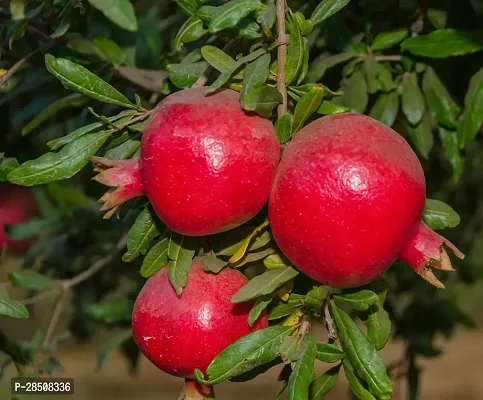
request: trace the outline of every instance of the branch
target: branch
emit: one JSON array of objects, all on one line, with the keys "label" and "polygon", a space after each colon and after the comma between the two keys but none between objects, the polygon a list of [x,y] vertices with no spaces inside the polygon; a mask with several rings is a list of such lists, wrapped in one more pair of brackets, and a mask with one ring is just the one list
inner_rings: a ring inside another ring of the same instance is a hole
[{"label": "branch", "polygon": [[65,304],[65,292],[62,292],[56,302],[55,306],[50,319],[46,332],[41,348],[44,351],[51,342],[53,337]]},{"label": "branch", "polygon": [[283,102],[278,106],[277,111],[278,118],[281,118],[287,110],[287,92],[285,84],[285,66],[287,54],[287,38],[285,30],[285,0],[277,0],[276,7],[277,5],[277,13],[278,41],[280,44],[277,49],[277,89],[282,95]]},{"label": "branch", "polygon": [[333,320],[329,310],[329,305],[328,300],[325,304],[324,309],[324,313],[326,325],[328,333],[328,339],[329,343],[334,343],[337,337],[333,326]]}]

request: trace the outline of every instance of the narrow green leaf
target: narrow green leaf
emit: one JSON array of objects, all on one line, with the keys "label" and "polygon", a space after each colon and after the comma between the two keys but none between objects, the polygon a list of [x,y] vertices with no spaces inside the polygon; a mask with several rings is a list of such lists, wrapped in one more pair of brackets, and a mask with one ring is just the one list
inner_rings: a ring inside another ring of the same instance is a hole
[{"label": "narrow green leaf", "polygon": [[265,10],[259,20],[260,23],[265,36],[270,37],[271,37],[271,30],[274,25],[276,21],[276,8],[275,1],[271,0],[269,0],[269,1]]},{"label": "narrow green leaf", "polygon": [[282,268],[287,266],[286,261],[278,254],[274,254],[265,258],[263,262],[265,266],[269,269],[273,269]]},{"label": "narrow green leaf", "polygon": [[339,372],[341,364],[338,365],[328,370],[323,374],[319,375],[311,384],[309,390],[309,400],[323,400],[328,393],[336,386],[338,379]]},{"label": "narrow green leaf", "polygon": [[417,82],[417,74],[412,74],[403,81],[402,88],[402,110],[407,119],[409,123],[413,125],[417,125],[421,120],[424,114],[425,110],[425,102],[423,94]]},{"label": "narrow green leaf", "polygon": [[292,336],[287,336],[282,343],[279,350],[280,351],[280,355],[284,363],[294,362],[298,360],[301,353],[299,343],[296,337]]},{"label": "narrow green leaf", "polygon": [[443,125],[449,128],[454,128],[456,125],[456,117],[459,112],[459,108],[452,98],[432,67],[428,66],[424,75],[422,83],[422,87],[430,110],[435,119]]},{"label": "narrow green leaf", "polygon": [[323,362],[329,363],[333,363],[341,360],[345,355],[345,353],[335,345],[327,343],[317,343],[317,351],[316,358]]},{"label": "narrow green leaf", "polygon": [[471,77],[468,85],[468,89],[466,94],[464,103],[467,108],[469,104],[473,95],[474,91],[480,83],[483,83],[483,67],[482,67]]},{"label": "narrow green leaf", "polygon": [[392,91],[388,93],[381,93],[374,104],[370,111],[369,116],[370,116],[391,127],[394,123],[397,117],[399,110],[399,96],[396,91]]},{"label": "narrow green leaf", "polygon": [[343,365],[345,374],[349,383],[350,388],[355,397],[359,400],[378,400],[366,388],[363,383],[356,374],[352,365],[350,361],[344,358]]},{"label": "narrow green leaf", "polygon": [[259,296],[269,294],[298,275],[298,271],[290,267],[285,267],[266,271],[260,275],[257,276],[251,280],[234,295],[231,300],[234,303],[244,302],[259,297]]},{"label": "narrow green leaf", "polygon": [[13,240],[23,240],[39,234],[53,229],[59,227],[61,222],[58,216],[55,216],[47,218],[39,219],[35,218],[21,224],[16,224],[12,225],[6,224],[5,229],[8,237]]},{"label": "narrow green leaf", "polygon": [[130,0],[87,0],[91,5],[100,11],[112,22],[123,29],[135,32],[138,28],[138,24],[133,6]]},{"label": "narrow green leaf", "polygon": [[282,103],[283,99],[281,93],[274,87],[265,85],[265,86],[256,87],[251,89],[243,95],[243,106],[244,110],[249,111],[253,111],[257,113],[263,117],[268,118],[272,115],[273,110],[278,104]]},{"label": "narrow green leaf", "polygon": [[174,0],[184,13],[190,16],[194,15],[197,11],[199,6],[197,0]]},{"label": "narrow green leaf", "polygon": [[166,68],[169,74],[169,78],[174,85],[178,88],[183,89],[191,87],[197,80],[205,71],[209,65],[207,62],[197,62],[190,64],[169,64]]},{"label": "narrow green leaf", "polygon": [[17,21],[22,20],[25,18],[25,9],[28,4],[29,4],[30,0],[10,0],[10,10],[12,18],[13,21]]},{"label": "narrow green leaf", "polygon": [[87,310],[89,315],[97,320],[107,323],[126,322],[131,322],[132,311],[134,306],[133,300],[125,297],[118,296],[114,297],[111,297],[101,302],[90,305]]},{"label": "narrow green leaf", "polygon": [[286,111],[277,121],[275,125],[275,129],[277,137],[280,143],[285,143],[289,140],[292,135],[293,128],[292,127],[292,116]]},{"label": "narrow green leaf", "polygon": [[389,31],[383,32],[376,35],[373,42],[371,46],[373,51],[378,51],[387,49],[392,47],[399,43],[403,40],[408,36],[408,32],[407,28],[400,28]]},{"label": "narrow green leaf", "polygon": [[168,246],[169,240],[168,238],[164,238],[150,249],[143,261],[140,271],[141,277],[148,278],[159,270],[167,265],[168,261]]},{"label": "narrow green leaf", "polygon": [[313,25],[314,26],[322,22],[331,16],[338,12],[348,4],[349,4],[350,0],[322,0],[312,13],[310,19]]},{"label": "narrow green leaf", "polygon": [[443,229],[448,227],[453,228],[459,225],[460,221],[460,217],[450,206],[443,202],[438,200],[432,199],[426,199],[423,214],[423,220],[430,228],[434,230]]},{"label": "narrow green leaf", "polygon": [[379,298],[376,293],[369,290],[362,290],[351,293],[347,293],[333,296],[335,299],[343,302],[349,305],[356,310],[362,311],[366,310],[371,306],[379,302]]},{"label": "narrow green leaf", "polygon": [[366,326],[367,328],[367,340],[374,346],[376,350],[382,350],[389,340],[391,335],[391,321],[389,315],[380,304],[369,307],[368,310],[360,313],[360,317]]},{"label": "narrow green leaf", "polygon": [[100,372],[103,367],[112,353],[114,351],[125,342],[132,337],[132,332],[130,328],[124,329],[119,332],[115,334],[100,347],[98,354],[96,368],[96,372]]},{"label": "narrow green leaf", "polygon": [[457,130],[458,142],[461,149],[465,149],[472,141],[480,129],[483,122],[483,81],[474,90],[470,100],[464,112],[458,121],[457,126]]},{"label": "narrow green leaf", "polygon": [[197,40],[207,33],[207,29],[204,29],[202,20],[196,15],[192,15],[182,26],[178,32],[176,37],[174,46],[177,51],[181,50],[183,43],[187,43],[192,42]]},{"label": "narrow green leaf", "polygon": [[405,126],[410,139],[412,143],[423,157],[427,158],[429,153],[432,148],[434,144],[434,140],[432,132],[431,121],[431,116],[426,112],[421,121],[418,125],[414,127],[405,120]]},{"label": "narrow green leaf", "polygon": [[104,157],[108,159],[115,160],[124,160],[129,158],[139,149],[141,142],[137,140],[129,139],[123,143],[111,149],[106,152]]},{"label": "narrow green leaf", "polygon": [[8,180],[13,183],[25,186],[31,186],[44,184],[72,177],[84,167],[88,162],[90,157],[97,152],[110,135],[110,132],[99,132],[87,134],[75,141],[68,144],[56,153],[48,152],[34,160],[27,161],[8,174]]},{"label": "narrow green leaf", "polygon": [[3,153],[0,153],[0,182],[3,182],[7,180],[7,178],[8,174],[19,166],[19,164],[16,158],[5,158]]},{"label": "narrow green leaf", "polygon": [[123,255],[122,260],[125,262],[132,262],[140,255],[145,255],[151,242],[159,233],[154,219],[148,207],[146,207],[137,217],[133,225],[128,233],[127,248],[127,252]]},{"label": "narrow green leaf", "polygon": [[366,109],[369,100],[368,93],[368,88],[364,74],[362,70],[358,69],[353,75],[344,82],[341,89],[344,93],[343,96],[333,99],[336,103],[347,107],[355,112],[364,113]]},{"label": "narrow green leaf", "polygon": [[317,111],[317,113],[324,115],[331,115],[343,113],[351,111],[350,110],[350,108],[336,104],[330,101],[324,100],[321,105]]},{"label": "narrow green leaf", "polygon": [[269,314],[269,320],[275,320],[289,315],[301,309],[304,305],[304,295],[302,299],[291,299],[286,303],[281,302],[281,303],[272,308]]},{"label": "narrow green leaf", "polygon": [[119,105],[128,108],[137,108],[125,96],[110,85],[88,70],[84,67],[67,59],[61,58],[56,58],[49,54],[45,54],[45,62],[47,70],[59,80],[66,89],[73,90],[95,99],[106,103]]},{"label": "narrow green leaf", "polygon": [[230,263],[219,258],[214,254],[212,254],[207,257],[204,257],[203,262],[203,268],[206,272],[207,271],[215,273],[218,273],[225,267]]},{"label": "narrow green leaf", "polygon": [[297,104],[294,111],[293,128],[293,134],[299,131],[314,112],[318,110],[322,102],[324,95],[324,86],[320,85],[314,85],[312,89],[306,94],[305,94]]},{"label": "narrow green leaf", "polygon": [[289,86],[299,75],[302,69],[304,61],[304,42],[300,30],[294,22],[291,26],[290,40],[287,52],[286,65],[285,77],[286,85]]},{"label": "narrow green leaf", "polygon": [[316,344],[312,334],[306,334],[303,341],[299,359],[296,363],[290,376],[288,384],[288,393],[287,400],[309,400],[309,388],[314,376],[314,364],[316,353]]},{"label": "narrow green leaf", "polygon": [[446,25],[447,19],[447,11],[433,8],[428,9],[428,18],[432,24],[436,29],[444,29]]},{"label": "narrow green leaf", "polygon": [[221,251],[217,252],[221,255],[226,256],[231,256],[235,254],[246,240],[250,237],[247,251],[252,251],[260,249],[269,243],[273,239],[269,230],[258,230],[254,236],[251,236],[258,227],[247,225],[242,225],[242,226],[234,230],[229,231],[223,234],[220,238]]},{"label": "narrow green leaf", "polygon": [[325,300],[331,291],[330,287],[326,285],[321,285],[323,286],[318,286],[309,291],[306,295],[304,300],[305,306],[316,309],[318,311],[320,311]]},{"label": "narrow green leaf", "polygon": [[27,308],[21,303],[17,301],[11,300],[6,290],[0,290],[0,316],[3,316],[18,319],[29,319],[29,312]]},{"label": "narrow green leaf", "polygon": [[116,65],[123,64],[127,63],[125,51],[115,42],[111,39],[106,37],[101,36],[97,36],[92,39],[93,44],[95,45],[106,61]]},{"label": "narrow green leaf", "polygon": [[352,59],[358,55],[356,53],[348,52],[317,58],[310,64],[306,79],[307,82],[319,82],[325,74],[327,70],[335,66],[346,62]]},{"label": "narrow green leaf", "polygon": [[262,296],[258,298],[255,304],[250,310],[248,317],[248,323],[250,327],[253,327],[254,323],[257,321],[260,316],[266,309],[273,299],[277,294],[278,293],[274,291],[274,292],[268,295]]},{"label": "narrow green leaf", "polygon": [[408,38],[401,44],[401,48],[410,52],[416,55],[434,58],[444,58],[465,55],[477,52],[483,50],[483,42],[480,40],[483,34],[483,30],[468,30],[446,29],[440,29],[424,35]]},{"label": "narrow green leaf", "polygon": [[366,381],[371,392],[380,397],[385,397],[392,392],[392,384],[383,361],[375,349],[352,319],[341,309],[330,302],[329,307],[335,322],[336,326],[343,349],[346,354],[346,360],[352,364],[360,377]]},{"label": "narrow green leaf", "polygon": [[304,43],[303,50],[304,48],[303,55],[303,60],[301,69],[299,75],[297,79],[296,85],[300,85],[304,80],[307,74],[309,66],[309,59],[310,55],[309,52],[310,52],[308,40],[305,38],[303,38],[303,45]]},{"label": "narrow green leaf", "polygon": [[457,132],[453,131],[450,131],[440,125],[438,131],[441,142],[447,158],[452,168],[453,172],[453,177],[456,182],[459,179],[463,170],[464,159],[460,152],[458,143],[458,139]]},{"label": "narrow green leaf", "polygon": [[38,273],[34,271],[26,270],[20,270],[8,273],[8,278],[13,285],[17,287],[26,289],[31,290],[42,291],[50,289],[56,284],[53,279],[44,275]]},{"label": "narrow green leaf", "polygon": [[168,246],[168,255],[169,259],[167,267],[168,267],[168,276],[170,281],[175,289],[177,294],[181,295],[183,289],[186,285],[188,280],[188,276],[195,251],[188,247],[184,236],[171,232],[171,235]]},{"label": "narrow green leaf", "polygon": [[204,59],[214,68],[220,72],[225,72],[231,70],[236,67],[236,61],[230,56],[221,50],[214,46],[206,45],[201,48],[201,53]]},{"label": "narrow green leaf", "polygon": [[[271,58],[269,53],[265,53],[252,62],[247,65],[244,72],[243,80],[243,84],[242,88],[240,92],[240,102],[243,108],[245,108],[245,98],[249,92],[255,88],[260,87],[265,83],[268,78],[269,74],[269,70],[270,62]],[[259,100],[264,100],[262,96]]]},{"label": "narrow green leaf", "polygon": [[257,0],[233,0],[219,7],[221,11],[212,19],[209,25],[209,29],[210,33],[215,33],[225,29],[235,27],[240,20],[255,11],[260,10],[264,10],[264,4]]},{"label": "narrow green leaf", "polygon": [[281,344],[286,337],[291,334],[294,328],[280,325],[270,327],[255,331],[239,339],[221,351],[209,365],[206,372],[209,380],[204,380],[202,372],[195,369],[195,376],[199,382],[212,385],[217,384],[231,378],[242,374],[259,366],[270,362],[279,356],[279,349]]}]

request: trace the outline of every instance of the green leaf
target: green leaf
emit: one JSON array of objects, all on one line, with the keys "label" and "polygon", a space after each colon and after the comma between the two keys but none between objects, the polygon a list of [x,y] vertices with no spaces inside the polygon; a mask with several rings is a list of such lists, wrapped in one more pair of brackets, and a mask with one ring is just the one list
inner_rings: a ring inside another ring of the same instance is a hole
[{"label": "green leaf", "polygon": [[330,101],[324,100],[323,102],[317,111],[317,113],[324,115],[331,115],[344,113],[350,111],[350,108],[336,104]]},{"label": "green leaf", "polygon": [[3,153],[0,153],[0,182],[3,182],[7,180],[7,178],[8,174],[19,166],[19,164],[16,158],[5,158]]},{"label": "green leaf", "polygon": [[277,121],[275,125],[275,131],[278,139],[281,144],[285,143],[289,140],[292,135],[292,116],[287,112],[286,111]]},{"label": "green leaf", "polygon": [[305,297],[304,302],[307,307],[313,308],[317,310],[320,310],[325,300],[331,291],[330,287],[326,285],[321,285],[323,286],[318,286],[314,288],[307,293]]},{"label": "green leaf", "polygon": [[[214,46],[206,45],[201,48],[201,53],[204,59],[215,69],[220,72],[226,72],[231,70],[236,67],[236,61],[230,56],[221,50]],[[241,72],[234,77],[236,78],[240,78],[243,76],[243,72]]]},{"label": "green leaf", "polygon": [[389,126],[393,125],[397,117],[399,110],[399,96],[396,91],[392,91],[388,93],[381,93],[374,104],[370,111],[369,116],[370,116]]},{"label": "green leaf", "polygon": [[447,20],[447,11],[443,10],[432,8],[431,7],[428,11],[428,18],[432,24],[436,29],[441,29],[445,28]]},{"label": "green leaf", "polygon": [[299,359],[296,363],[290,376],[288,384],[288,393],[287,400],[309,400],[309,388],[314,376],[314,364],[316,353],[316,344],[312,334],[306,334],[303,341]]},{"label": "green leaf", "polygon": [[350,361],[344,358],[343,365],[345,374],[349,383],[350,389],[357,399],[362,400],[378,400],[366,388],[363,383],[356,374],[352,365]]},{"label": "green leaf", "polygon": [[11,300],[6,290],[0,290],[0,316],[4,316],[17,319],[29,319],[29,312],[27,308],[21,303],[17,301]]},{"label": "green leaf", "polygon": [[35,218],[21,224],[5,225],[7,235],[10,239],[15,240],[23,240],[39,234],[50,230],[59,226],[61,222],[57,215],[49,218],[39,219]]},{"label": "green leaf", "polygon": [[389,31],[383,32],[376,35],[373,42],[371,46],[373,51],[378,51],[387,49],[392,47],[399,43],[403,40],[408,36],[408,32],[407,28],[400,28]]},{"label": "green leaf", "polygon": [[128,139],[123,143],[111,149],[106,152],[104,157],[108,159],[115,160],[124,160],[129,158],[139,149],[141,142],[137,140]]},{"label": "green leaf", "polygon": [[190,16],[196,13],[198,9],[199,5],[197,0],[174,0],[184,13]]},{"label": "green leaf", "polygon": [[443,202],[438,200],[432,199],[426,199],[423,214],[423,220],[430,228],[434,230],[443,229],[448,227],[453,228],[459,225],[460,221],[460,217],[450,206]]},{"label": "green leaf", "polygon": [[355,53],[350,52],[342,53],[326,57],[326,56],[316,59],[310,64],[308,73],[307,74],[306,81],[311,82],[317,82],[321,80],[327,70],[335,66],[346,62],[352,59],[358,55]]},{"label": "green leaf", "polygon": [[248,323],[251,328],[254,324],[258,319],[263,312],[266,309],[273,299],[277,294],[277,292],[276,292],[271,293],[271,294],[259,297],[256,302],[255,304],[250,310],[248,317]]},{"label": "green leaf", "polygon": [[405,120],[405,126],[410,139],[412,143],[423,157],[427,158],[429,153],[432,148],[434,144],[434,140],[432,132],[431,121],[431,116],[426,112],[421,121],[418,125],[414,127]]},{"label": "green leaf", "polygon": [[286,85],[289,86],[299,75],[302,69],[304,61],[304,41],[299,28],[295,23],[291,24],[290,41],[288,46],[286,62],[285,79]]},{"label": "green leaf", "polygon": [[425,100],[422,92],[417,82],[417,75],[412,74],[403,80],[402,87],[402,110],[408,121],[412,125],[417,125],[421,120],[424,114],[425,110]]},{"label": "green leaf", "polygon": [[127,248],[127,252],[123,255],[122,260],[125,262],[132,262],[140,255],[146,254],[150,244],[153,239],[161,233],[158,230],[154,219],[151,212],[147,206],[137,217],[133,225],[130,229],[128,233]]},{"label": "green leaf", "polygon": [[[219,255],[228,256],[233,256],[248,239],[248,247],[245,251],[253,251],[262,248],[270,242],[272,238],[271,234],[269,230],[257,229],[258,227],[247,225],[242,225],[242,226],[234,230],[229,231],[223,234],[220,238],[221,246],[222,250],[218,252]],[[251,235],[255,232],[254,236]],[[223,247],[227,245],[229,247]]]},{"label": "green leaf", "polygon": [[435,119],[443,125],[449,128],[454,128],[456,125],[456,117],[459,112],[459,108],[452,98],[432,67],[428,66],[424,75],[422,83],[422,87],[430,110]]},{"label": "green leaf", "polygon": [[322,0],[312,13],[310,20],[314,26],[322,22],[339,11],[343,8],[348,4],[349,4],[350,0]]},{"label": "green leaf", "polygon": [[278,254],[272,254],[264,259],[263,264],[269,269],[274,269],[286,267],[287,265],[284,259]]},{"label": "green leaf", "polygon": [[264,10],[265,8],[264,4],[257,0],[233,0],[219,7],[220,11],[211,21],[209,25],[209,33],[215,33],[225,29],[235,27],[240,20],[255,11]]},{"label": "green leaf", "polygon": [[335,345],[327,343],[317,343],[317,351],[316,358],[323,362],[329,363],[333,363],[338,361],[345,357],[345,353]]},{"label": "green leaf", "polygon": [[265,118],[269,118],[272,114],[273,110],[278,104],[282,103],[283,99],[281,94],[276,88],[269,86],[262,86],[253,88],[246,93],[243,98],[243,106],[244,110],[249,111],[253,111]]},{"label": "green leaf", "polygon": [[324,95],[324,87],[318,84],[313,86],[312,88],[307,94],[303,95],[299,102],[297,104],[294,111],[293,128],[293,134],[299,131],[314,112],[318,110],[322,102]]},{"label": "green leaf", "polygon": [[90,99],[78,93],[74,93],[70,95],[59,99],[55,101],[49,105],[33,118],[21,131],[22,135],[26,135],[30,133],[36,129],[45,122],[57,114],[64,109],[72,107],[78,107],[86,104]]},{"label": "green leaf", "polygon": [[472,141],[480,129],[483,122],[483,81],[474,90],[470,100],[464,112],[458,121],[457,126],[457,130],[458,142],[461,149],[465,149]]},{"label": "green leaf", "polygon": [[275,360],[279,355],[279,349],[284,339],[292,332],[294,328],[280,325],[274,326],[252,332],[247,335],[242,337],[221,351],[209,365],[206,372],[209,380],[204,380],[202,372],[197,369],[194,374],[199,382],[206,384],[214,385],[236,376],[240,375],[257,367]]},{"label": "green leaf", "polygon": [[111,297],[101,302],[90,305],[88,309],[88,314],[97,320],[107,323],[126,322],[131,322],[131,318],[133,307],[133,301],[125,297]]},{"label": "green leaf", "polygon": [[296,85],[300,85],[304,80],[307,74],[309,66],[310,51],[309,46],[308,40],[305,38],[303,38],[304,49],[303,56],[303,60],[301,69],[299,75],[297,79]]},{"label": "green leaf", "polygon": [[197,62],[190,64],[169,64],[166,68],[169,74],[169,78],[174,85],[178,88],[183,89],[191,87],[197,80],[205,71],[209,65],[207,62]]},{"label": "green leaf", "polygon": [[225,267],[230,263],[219,258],[214,254],[210,254],[210,255],[204,258],[203,261],[203,268],[204,270],[209,272],[218,273]]},{"label": "green leaf", "polygon": [[410,52],[416,55],[433,58],[444,58],[465,55],[477,52],[483,50],[483,42],[481,38],[483,34],[483,30],[468,30],[446,29],[440,29],[427,34],[406,39],[401,45],[401,48]]},{"label": "green leaf", "polygon": [[122,330],[115,334],[108,340],[104,343],[102,345],[99,350],[97,359],[96,372],[98,372],[102,369],[112,352],[116,350],[121,345],[132,337],[132,330],[129,328]]},{"label": "green leaf", "polygon": [[44,184],[72,177],[84,167],[88,162],[90,157],[97,152],[111,134],[111,132],[99,132],[87,134],[75,141],[68,144],[56,153],[50,152],[46,153],[34,160],[27,161],[8,174],[8,180],[15,184],[26,186],[31,186]]},{"label": "green leaf", "polygon": [[275,320],[289,315],[301,309],[304,305],[304,300],[305,296],[302,296],[302,298],[293,299],[291,294],[291,297],[287,303],[282,302],[271,309],[269,316],[269,320]]},{"label": "green leaf", "polygon": [[174,48],[179,51],[182,47],[183,43],[187,43],[195,41],[199,39],[207,33],[207,29],[204,29],[202,20],[196,15],[193,15],[183,24],[176,36],[175,41]]},{"label": "green leaf", "polygon": [[349,305],[356,310],[363,311],[367,310],[371,306],[379,302],[379,298],[375,292],[368,290],[359,290],[359,291],[337,295],[334,296],[335,299],[343,302]]},{"label": "green leaf", "polygon": [[360,377],[367,383],[370,390],[374,395],[385,398],[388,394],[392,393],[392,384],[383,361],[371,343],[370,344],[363,333],[351,318],[341,309],[334,305],[331,301],[329,305],[331,313],[334,319],[341,343],[346,356],[345,360],[352,364]]},{"label": "green leaf", "polygon": [[31,290],[42,291],[50,289],[55,285],[55,281],[51,278],[33,271],[27,270],[19,270],[17,271],[11,272],[8,274],[8,278],[13,285],[17,287],[26,289]]},{"label": "green leaf", "polygon": [[388,313],[383,308],[381,305],[375,305],[368,308],[368,310],[360,313],[360,317],[366,326],[367,328],[367,340],[374,346],[376,350],[382,350],[389,340],[391,335],[391,321]]},{"label": "green leaf", "polygon": [[[270,62],[271,58],[269,53],[265,53],[252,62],[247,65],[244,72],[242,88],[240,92],[240,103],[245,110],[245,98],[249,92],[255,88],[261,87],[266,81],[268,79]],[[259,100],[264,100],[262,96]]]},{"label": "green leaf", "polygon": [[186,245],[189,243],[185,236],[172,232],[171,234],[168,246],[168,276],[171,283],[175,289],[177,294],[181,295],[183,289],[186,285],[188,281],[188,276],[195,251]]},{"label": "green leaf", "polygon": [[168,261],[168,248],[169,240],[168,238],[164,238],[150,249],[143,261],[140,271],[141,277],[148,278],[159,270],[167,265]]},{"label": "green leaf", "polygon": [[244,256],[249,249],[252,239],[259,235],[262,231],[266,230],[269,224],[268,219],[265,219],[261,224],[253,229],[249,235],[242,240],[240,245],[234,252],[233,256],[229,259],[230,263],[236,263],[240,261]]},{"label": "green leaf", "polygon": [[119,45],[111,39],[106,37],[101,36],[97,36],[92,39],[93,44],[96,46],[100,54],[102,54],[103,58],[113,64],[122,64],[126,63],[126,55],[123,49],[119,47]]},{"label": "green leaf", "polygon": [[82,66],[64,58],[56,58],[49,54],[45,54],[45,61],[47,70],[59,80],[66,89],[73,90],[95,99],[106,103],[119,105],[128,108],[137,108],[125,96],[110,85]]},{"label": "green leaf", "polygon": [[464,103],[466,107],[468,106],[475,90],[480,83],[483,83],[483,67],[482,67],[471,77],[468,85],[468,89],[466,94],[465,97]]},{"label": "green leaf", "polygon": [[279,350],[282,360],[286,363],[298,361],[300,353],[301,353],[299,343],[296,337],[292,336],[287,336],[282,343]]},{"label": "green leaf", "polygon": [[214,92],[224,85],[232,76],[237,70],[245,64],[251,62],[255,60],[259,57],[268,52],[267,48],[261,48],[254,51],[246,56],[242,57],[236,61],[236,64],[231,68],[227,70],[220,74],[220,75],[210,87],[210,92]]},{"label": "green leaf", "polygon": [[276,21],[276,6],[274,1],[273,0],[269,0],[265,10],[259,20],[260,23],[262,27],[262,29],[266,37],[271,37],[271,30],[274,25]]},{"label": "green leaf", "polygon": [[285,267],[266,271],[260,275],[257,276],[251,280],[245,285],[232,297],[231,301],[234,303],[239,303],[254,299],[260,296],[269,294],[298,275],[298,271],[290,267]]},{"label": "green leaf", "polygon": [[454,131],[450,131],[440,125],[438,131],[441,142],[447,158],[453,170],[453,177],[456,182],[459,179],[463,170],[464,160],[460,152],[457,133]]},{"label": "green leaf", "polygon": [[309,390],[309,400],[323,400],[325,397],[337,384],[339,372],[341,366],[340,364],[328,370],[323,374],[319,375],[311,384]]},{"label": "green leaf", "polygon": [[341,89],[344,93],[343,96],[336,98],[335,101],[336,103],[347,107],[354,111],[354,112],[363,113],[365,112],[369,100],[368,93],[368,88],[364,74],[362,70],[358,69],[353,75],[344,82]]},{"label": "green leaf", "polygon": [[91,5],[100,11],[112,22],[123,29],[135,32],[138,28],[138,23],[136,17],[135,12],[130,0],[87,0]]},{"label": "green leaf", "polygon": [[30,0],[10,0],[10,11],[12,16],[12,20],[14,21],[23,20],[25,17],[25,9],[28,4],[29,4]]}]

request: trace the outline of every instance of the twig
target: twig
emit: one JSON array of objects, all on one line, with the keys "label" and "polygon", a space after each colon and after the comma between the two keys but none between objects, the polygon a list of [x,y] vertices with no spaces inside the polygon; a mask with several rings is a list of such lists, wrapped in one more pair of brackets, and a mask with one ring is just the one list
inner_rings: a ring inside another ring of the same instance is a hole
[{"label": "twig", "polygon": [[328,339],[329,343],[334,343],[336,339],[336,335],[333,324],[333,320],[328,307],[329,305],[328,301],[327,301],[324,306],[324,313],[326,325],[328,333]]},{"label": "twig", "polygon": [[51,37],[43,32],[37,28],[29,24],[27,24],[26,27],[27,32],[28,32],[35,35],[39,37],[42,41],[47,42],[51,41],[52,39]]},{"label": "twig", "polygon": [[46,348],[51,342],[53,337],[65,304],[65,294],[63,291],[60,295],[56,302],[55,306],[50,319],[46,332],[41,348],[44,352]]},{"label": "twig", "polygon": [[54,46],[55,41],[50,41],[39,47],[37,49],[18,61],[9,69],[7,73],[0,78],[0,87],[4,84],[19,70],[20,70],[25,63],[35,56],[44,52]]},{"label": "twig", "polygon": [[[382,62],[386,61],[391,62],[399,62],[402,60],[402,56],[400,55],[383,55],[381,56],[375,56],[374,59],[375,61]],[[362,55],[361,60],[365,60],[367,57],[368,56],[363,56]]]},{"label": "twig", "polygon": [[277,12],[277,18],[278,36],[277,40],[280,44],[277,49],[277,88],[282,96],[282,103],[278,106],[277,111],[278,118],[281,118],[287,110],[287,92],[285,84],[285,66],[287,54],[287,38],[285,30],[285,0],[277,0],[276,6]]}]

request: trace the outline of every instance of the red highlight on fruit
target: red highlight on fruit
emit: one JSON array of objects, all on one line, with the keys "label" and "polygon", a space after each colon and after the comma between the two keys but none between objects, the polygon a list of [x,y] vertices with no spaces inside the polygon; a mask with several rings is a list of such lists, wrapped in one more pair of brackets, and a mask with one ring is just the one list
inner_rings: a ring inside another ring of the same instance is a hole
[{"label": "red highlight on fruit", "polygon": [[202,87],[183,90],[172,94],[160,102],[152,112],[142,137],[140,159],[124,161],[115,161],[93,156],[98,174],[94,179],[110,188],[100,201],[104,203],[102,210],[111,210],[105,215],[108,219],[124,201],[146,194],[158,216],[170,229],[184,235],[201,236],[223,232],[241,225],[255,216],[267,202],[280,154],[280,147],[271,122],[258,116],[246,114],[240,107],[238,93],[230,89],[221,90],[214,94],[208,94],[208,88]]},{"label": "red highlight on fruit", "polygon": [[230,344],[251,332],[268,326],[267,314],[263,313],[251,329],[246,319],[254,302],[232,304],[230,298],[249,281],[241,272],[227,267],[217,274],[204,272],[201,258],[194,258],[188,278],[188,282],[181,295],[177,295],[169,280],[166,267],[162,269],[147,280],[135,303],[132,318],[133,338],[145,356],[160,369],[169,374],[187,379],[186,389],[194,392],[208,390],[195,382],[193,373],[197,368],[204,372],[215,356]]},{"label": "red highlight on fruit", "polygon": [[5,230],[5,225],[24,224],[37,215],[37,205],[30,189],[4,182],[0,184],[0,251],[6,247],[9,252],[19,253],[25,251],[29,246],[32,240],[13,240],[8,237]]},{"label": "red highlight on fruit", "polygon": [[314,280],[336,287],[356,287],[369,282],[379,276],[397,259],[403,259],[421,276],[436,287],[444,287],[430,269],[452,270],[451,263],[444,247],[450,248],[457,257],[463,258],[463,254],[448,241],[428,228],[421,219],[425,201],[425,179],[422,167],[416,155],[404,138],[387,126],[367,116],[349,113],[324,117],[304,127],[287,146],[278,169],[269,201],[269,221],[274,238],[282,251],[295,266]]}]

